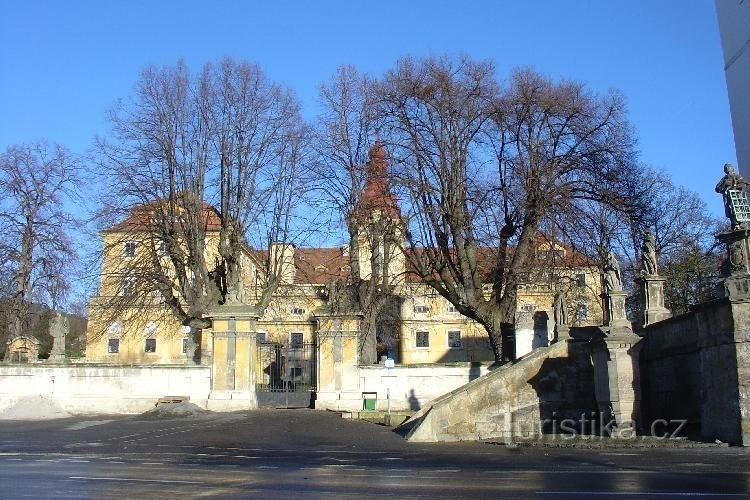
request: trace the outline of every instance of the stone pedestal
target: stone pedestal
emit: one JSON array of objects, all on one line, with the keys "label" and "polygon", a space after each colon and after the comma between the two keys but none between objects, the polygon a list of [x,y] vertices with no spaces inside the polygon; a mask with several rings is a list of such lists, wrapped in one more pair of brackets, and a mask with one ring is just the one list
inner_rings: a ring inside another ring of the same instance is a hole
[{"label": "stone pedestal", "polygon": [[593,347],[593,353],[592,357],[594,366],[596,400],[600,411],[604,417],[605,424],[612,418],[617,429],[637,429],[640,425],[640,403],[641,399],[639,373],[639,337],[632,333],[621,330],[598,341]]},{"label": "stone pedestal", "polygon": [[724,295],[730,299],[737,300],[750,299],[750,229],[739,227],[731,231],[717,234],[717,238],[724,243],[727,247],[728,260],[725,264],[723,271],[723,287]]},{"label": "stone pedestal", "polygon": [[618,290],[603,294],[602,293],[604,317],[604,325],[608,327],[608,330],[614,332],[621,331],[624,333],[632,332],[630,321],[627,318],[625,304],[625,300],[627,296],[626,292],[621,290]]},{"label": "stone pedestal", "polygon": [[571,339],[570,333],[570,329],[568,325],[555,325],[556,337],[556,342],[563,341]]},{"label": "stone pedestal", "polygon": [[664,306],[664,285],[665,279],[657,275],[645,275],[635,279],[641,295],[641,304],[643,308],[642,325],[645,326],[671,317],[671,312]]},{"label": "stone pedestal", "polygon": [[226,306],[210,312],[213,325],[208,338],[211,354],[211,390],[207,403],[207,409],[217,411],[232,411],[257,408],[254,365],[256,348],[256,323],[259,316],[248,306]]}]

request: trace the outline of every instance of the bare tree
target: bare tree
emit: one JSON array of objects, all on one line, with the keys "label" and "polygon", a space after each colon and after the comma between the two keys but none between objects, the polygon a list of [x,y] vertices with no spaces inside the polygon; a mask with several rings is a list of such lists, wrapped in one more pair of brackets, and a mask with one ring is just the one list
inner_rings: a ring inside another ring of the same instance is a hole
[{"label": "bare tree", "polygon": [[75,197],[81,163],[63,146],[40,142],[10,146],[0,157],[0,223],[4,232],[0,247],[0,266],[8,281],[8,297],[7,330],[10,337],[22,335],[30,325],[32,302],[55,308],[65,299],[70,288],[71,267],[77,255],[71,237],[76,220],[65,204]]},{"label": "bare tree", "polygon": [[345,225],[349,240],[351,274],[336,283],[337,294],[328,298],[333,307],[349,307],[361,314],[358,356],[360,364],[367,365],[377,362],[378,323],[383,324],[394,300],[394,282],[401,277],[390,275],[397,235],[402,229],[402,222],[394,200],[390,199],[386,152],[380,144],[376,143],[378,124],[383,118],[376,113],[373,81],[350,66],[341,66],[331,80],[320,87],[320,101],[322,112],[317,121],[315,147],[317,159],[313,166],[317,177],[316,192],[320,194],[321,212],[331,209],[340,224]]},{"label": "bare tree", "polygon": [[[105,176],[104,208],[100,214],[103,225],[110,227],[115,220],[138,221],[131,227],[115,225],[113,230],[137,233],[147,248],[138,258],[122,264],[121,275],[135,279],[131,287],[139,292],[112,298],[111,311],[147,305],[156,296],[185,324],[197,329],[206,328],[205,313],[214,304],[243,303],[265,308],[279,283],[280,262],[273,254],[260,252],[270,242],[287,240],[292,233],[291,220],[300,188],[300,167],[306,145],[306,132],[294,95],[268,79],[258,65],[226,59],[215,65],[207,64],[198,75],[191,74],[184,62],[162,68],[150,67],[143,70],[131,99],[121,102],[108,114],[112,129],[108,139],[98,139],[98,157]],[[254,283],[248,291],[243,283]]]},{"label": "bare tree", "polygon": [[384,114],[389,118],[388,137],[399,164],[401,183],[410,198],[407,254],[416,273],[463,314],[478,321],[487,330],[496,360],[502,360],[502,333],[513,324],[517,286],[535,262],[535,238],[541,230],[555,228],[557,215],[570,210],[575,200],[605,200],[616,207],[621,196],[622,177],[633,167],[634,145],[622,98],[615,94],[600,96],[587,91],[579,82],[555,82],[530,70],[514,71],[506,88],[499,88],[491,63],[454,58],[403,59],[385,77],[379,90]]}]

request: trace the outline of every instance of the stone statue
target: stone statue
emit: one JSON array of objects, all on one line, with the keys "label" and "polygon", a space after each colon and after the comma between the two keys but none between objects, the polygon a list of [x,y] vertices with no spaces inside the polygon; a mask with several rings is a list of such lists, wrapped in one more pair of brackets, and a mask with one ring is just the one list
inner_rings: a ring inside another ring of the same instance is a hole
[{"label": "stone statue", "polygon": [[656,253],[656,246],[655,237],[649,228],[644,233],[644,239],[642,247],[642,273],[645,275],[658,275],[658,265]]},{"label": "stone statue", "polygon": [[51,360],[65,360],[65,340],[70,328],[68,317],[64,314],[55,310],[49,324],[49,334],[53,339],[53,343],[49,358]]},{"label": "stone statue", "polygon": [[566,294],[564,290],[560,289],[556,293],[554,297],[554,303],[553,308],[555,325],[559,325],[563,326],[568,324],[568,318],[566,298]]},{"label": "stone statue", "polygon": [[725,214],[731,221],[732,227],[734,227],[748,221],[747,204],[748,206],[745,190],[750,183],[746,181],[736,172],[731,164],[725,164],[724,169],[725,175],[716,186],[715,191],[722,194],[725,208]]},{"label": "stone statue", "polygon": [[610,293],[614,291],[622,291],[622,275],[620,265],[613,251],[609,251],[604,266],[604,293]]}]

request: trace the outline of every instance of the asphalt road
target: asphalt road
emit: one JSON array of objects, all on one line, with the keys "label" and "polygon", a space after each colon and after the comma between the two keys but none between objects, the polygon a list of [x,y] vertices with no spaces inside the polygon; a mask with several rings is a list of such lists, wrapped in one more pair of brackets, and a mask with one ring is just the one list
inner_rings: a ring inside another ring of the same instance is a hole
[{"label": "asphalt road", "polygon": [[259,411],[164,420],[140,420],[130,417],[72,418],[41,422],[4,421],[0,425],[0,498],[173,498],[196,497],[291,498],[307,497],[490,498],[686,498],[742,498],[750,494],[750,451],[740,448],[656,449],[604,449],[512,448],[484,443],[410,444],[383,426],[340,419],[336,414],[306,410],[263,410]]}]

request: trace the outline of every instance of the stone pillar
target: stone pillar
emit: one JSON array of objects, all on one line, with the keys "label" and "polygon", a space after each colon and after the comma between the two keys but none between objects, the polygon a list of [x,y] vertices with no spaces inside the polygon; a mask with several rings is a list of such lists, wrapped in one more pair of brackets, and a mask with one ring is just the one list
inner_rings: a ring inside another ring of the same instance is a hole
[{"label": "stone pillar", "polygon": [[617,428],[638,428],[640,424],[640,406],[641,396],[639,374],[639,344],[640,338],[632,333],[628,334],[620,330],[613,335],[605,337],[593,345],[593,360],[595,376],[595,388],[597,404],[606,421],[613,418]]},{"label": "stone pillar", "polygon": [[224,306],[210,312],[213,327],[208,333],[208,342],[211,347],[211,369],[212,377],[211,390],[207,404],[207,409],[217,411],[233,411],[257,408],[257,401],[255,385],[256,325],[258,315],[249,306]]},{"label": "stone pillar", "polygon": [[363,400],[359,377],[359,365],[357,356],[359,327],[359,316],[338,316],[321,316],[317,317],[318,327],[316,334],[316,340],[318,352],[317,375],[317,387],[315,405],[315,409],[343,410],[357,411],[362,409]]},{"label": "stone pillar", "polygon": [[49,333],[53,339],[53,345],[48,359],[52,362],[65,362],[65,343],[66,337],[69,331],[69,321],[66,315],[58,311],[54,311],[51,320],[50,318]]},{"label": "stone pillar", "polygon": [[605,419],[613,419],[618,429],[631,429],[640,425],[640,405],[641,397],[638,354],[640,349],[640,338],[633,333],[631,325],[626,316],[625,303],[626,292],[618,289],[603,295],[605,307],[605,325],[601,329],[603,337],[592,345],[595,377],[595,388],[597,404]]},{"label": "stone pillar", "polygon": [[514,342],[514,346],[515,350],[513,359],[517,359],[529,353],[533,350],[533,346],[535,334],[533,312],[517,310],[515,315]]},{"label": "stone pillar", "polygon": [[728,232],[718,234],[717,238],[726,244],[729,258],[723,269],[723,293],[731,305],[731,327],[725,331],[717,330],[713,345],[707,346],[701,353],[701,363],[703,371],[703,389],[706,393],[701,410],[702,434],[710,436],[717,436],[723,441],[750,447],[750,360],[750,228],[743,224]]},{"label": "stone pillar", "polygon": [[664,306],[664,285],[665,279],[657,275],[645,275],[640,277],[636,278],[636,283],[639,288],[641,296],[641,303],[643,308],[642,325],[645,326],[671,317],[671,312]]}]

